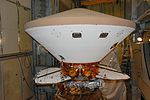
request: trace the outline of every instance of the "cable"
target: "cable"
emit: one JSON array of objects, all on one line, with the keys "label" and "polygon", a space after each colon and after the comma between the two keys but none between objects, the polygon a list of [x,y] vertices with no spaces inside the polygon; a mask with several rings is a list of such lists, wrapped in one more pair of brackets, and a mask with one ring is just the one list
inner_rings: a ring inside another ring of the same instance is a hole
[{"label": "cable", "polygon": [[30,68],[32,65],[31,60],[31,56],[28,56],[24,57],[24,58],[22,62],[24,67],[26,68]]},{"label": "cable", "polygon": [[[23,5],[22,6],[19,2],[19,6],[25,9],[26,10],[32,10],[30,8],[26,7]],[[14,2],[14,1],[9,0],[5,0],[10,3],[14,4],[18,5],[17,4],[19,1]]]},{"label": "cable", "polygon": [[27,81],[24,73],[23,68],[22,62],[18,56],[19,65],[20,64],[21,71],[23,78],[23,79],[30,90],[34,93],[36,92],[31,88],[31,87]]},{"label": "cable", "polygon": [[[149,50],[148,50],[146,50],[146,46],[148,49],[150,49],[150,43],[148,44],[144,44],[143,47],[143,54],[146,68],[149,79],[150,79],[150,71],[148,67],[149,66],[148,63],[148,58],[150,58],[150,52]],[[149,52],[145,52],[148,51],[149,51]]]}]

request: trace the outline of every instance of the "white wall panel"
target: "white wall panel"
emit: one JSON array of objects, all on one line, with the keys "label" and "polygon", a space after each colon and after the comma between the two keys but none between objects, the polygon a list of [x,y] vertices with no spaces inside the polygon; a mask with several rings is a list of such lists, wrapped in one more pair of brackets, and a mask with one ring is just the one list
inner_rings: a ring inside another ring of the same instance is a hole
[{"label": "white wall panel", "polygon": [[[28,21],[30,20],[30,10],[28,9],[24,9],[21,5],[21,7],[14,4],[17,0],[10,0],[14,2],[10,2],[6,0],[0,0],[0,12],[1,22],[0,22],[2,26],[0,29],[0,31],[2,35],[2,40],[3,54],[5,54],[16,53],[20,51],[22,52],[27,51],[31,51],[32,46],[32,42],[30,37],[24,32],[24,24]],[[21,57],[23,58],[19,58],[21,61],[20,63],[18,59],[18,58],[14,59],[10,59],[2,61],[0,61],[0,100],[26,100],[33,95],[32,92],[26,83],[27,82],[23,79],[27,78],[26,79],[29,85],[30,85],[32,81],[31,70],[31,64],[30,66],[31,61],[32,60],[25,57]],[[31,0],[19,0],[20,4],[24,6],[24,5],[28,5],[25,7],[29,7],[30,6],[29,1]],[[22,74],[21,67],[23,68],[24,74],[24,75]],[[18,42],[18,37],[20,37],[20,42]],[[0,48],[0,55],[2,55],[1,50]]]},{"label": "white wall panel", "polygon": [[[31,62],[31,59],[28,59],[31,57],[19,57],[21,58],[12,59],[1,61],[0,62],[1,66],[0,68],[2,69],[1,73],[2,72],[3,81],[1,82],[4,84],[0,84],[1,85],[4,87],[2,87],[0,86],[0,89],[2,89],[0,93],[0,97],[1,95],[0,100],[26,100],[33,95],[33,92],[31,91],[32,85],[31,86],[32,82],[31,65],[30,66]],[[30,87],[31,88],[29,88],[27,84],[28,83]],[[0,77],[1,79],[1,74]]]},{"label": "white wall panel", "polygon": [[1,21],[2,27],[2,36],[3,52],[5,54],[14,53],[19,51],[18,44],[18,21],[17,17],[18,19],[17,9],[16,5],[6,1],[3,1],[2,5],[1,3],[1,17],[2,23]]},{"label": "white wall panel", "polygon": [[[22,7],[18,7],[18,9],[17,10],[17,5],[12,3],[5,0],[2,0],[1,7],[1,17],[2,23],[1,21],[2,27],[2,37],[3,53],[6,54],[19,52],[19,47],[21,50],[22,51],[27,51],[31,50],[32,46],[31,44],[32,42],[30,37],[29,39],[29,37],[24,31],[24,24],[28,21],[30,20],[30,10],[26,10]],[[26,5],[24,6],[28,5],[27,7],[31,6],[30,5],[30,0],[22,0],[18,1],[23,4],[20,5]],[[20,40],[19,44],[18,42],[18,35],[20,39]],[[16,2],[16,0],[11,0],[14,2]],[[18,32],[19,31],[21,32]]]}]

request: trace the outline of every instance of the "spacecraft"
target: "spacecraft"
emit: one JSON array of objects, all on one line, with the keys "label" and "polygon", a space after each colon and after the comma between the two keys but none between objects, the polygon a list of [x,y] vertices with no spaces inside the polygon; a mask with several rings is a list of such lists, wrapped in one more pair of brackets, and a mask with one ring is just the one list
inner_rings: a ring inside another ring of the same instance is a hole
[{"label": "spacecraft", "polygon": [[122,41],[131,33],[135,30],[135,23],[131,21],[105,14],[90,10],[81,8],[76,8],[70,10],[59,13],[49,16],[28,22],[25,26],[25,31],[32,37],[42,45],[57,59],[61,62],[61,66],[58,68],[49,68],[42,70],[38,72],[35,78],[35,83],[40,84],[54,84],[62,82],[66,82],[66,86],[75,87],[79,87],[92,89],[93,88],[102,87],[103,83],[102,79],[115,80],[120,80],[129,79],[129,76],[109,67],[104,65],[101,65],[98,63]]}]

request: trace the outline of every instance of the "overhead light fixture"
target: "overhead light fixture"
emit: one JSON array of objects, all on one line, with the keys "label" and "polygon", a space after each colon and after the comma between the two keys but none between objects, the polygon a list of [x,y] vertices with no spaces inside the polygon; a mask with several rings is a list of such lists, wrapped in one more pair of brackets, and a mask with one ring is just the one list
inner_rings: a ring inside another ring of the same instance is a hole
[{"label": "overhead light fixture", "polygon": [[133,41],[137,44],[142,44],[144,41],[145,40],[143,34],[144,31],[142,30],[138,30],[136,34],[135,32],[135,41]]},{"label": "overhead light fixture", "polygon": [[143,40],[143,36],[141,32],[137,32],[132,35],[133,37],[133,41],[135,44],[139,44],[143,43],[144,39]]},{"label": "overhead light fixture", "polygon": [[133,36],[133,42],[136,44],[140,44],[149,43],[150,41],[150,36],[149,32],[145,31],[143,32],[134,33],[132,36]]},{"label": "overhead light fixture", "polygon": [[138,37],[137,40],[138,42],[142,42],[143,41],[142,37]]}]

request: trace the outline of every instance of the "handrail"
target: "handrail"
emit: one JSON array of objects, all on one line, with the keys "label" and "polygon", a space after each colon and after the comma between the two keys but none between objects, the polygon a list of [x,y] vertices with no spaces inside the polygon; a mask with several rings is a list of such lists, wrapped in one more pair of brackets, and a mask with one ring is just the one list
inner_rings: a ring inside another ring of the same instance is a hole
[{"label": "handrail", "polygon": [[4,54],[0,55],[0,61],[12,59],[14,59],[18,57],[31,56],[32,55],[32,51],[27,51],[29,52],[21,52],[8,54]]}]

